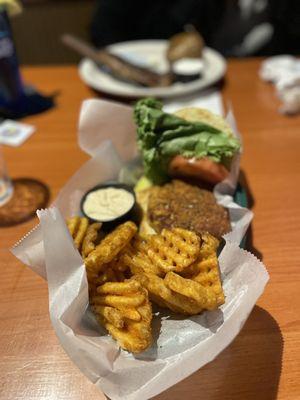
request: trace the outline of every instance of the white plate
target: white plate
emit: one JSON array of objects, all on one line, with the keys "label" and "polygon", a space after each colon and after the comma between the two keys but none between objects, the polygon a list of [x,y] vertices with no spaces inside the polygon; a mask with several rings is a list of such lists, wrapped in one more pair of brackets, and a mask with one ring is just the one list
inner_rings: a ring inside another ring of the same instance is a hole
[{"label": "white plate", "polygon": [[[138,86],[123,82],[100,70],[94,62],[89,59],[85,58],[79,63],[79,74],[81,78],[86,84],[94,89],[113,95],[128,97],[148,97],[146,96],[170,97],[188,94],[198,90],[206,88],[219,80],[223,77],[226,71],[226,61],[219,53],[210,48],[206,47],[203,52],[203,57],[205,64],[205,70],[202,77],[194,81],[187,83],[176,83],[168,87],[147,88]],[[163,72],[167,70],[167,64],[165,54],[168,42],[164,40],[142,40],[138,41],[123,42],[108,46],[108,50],[113,53],[128,59],[142,66],[147,66],[159,72]]]}]

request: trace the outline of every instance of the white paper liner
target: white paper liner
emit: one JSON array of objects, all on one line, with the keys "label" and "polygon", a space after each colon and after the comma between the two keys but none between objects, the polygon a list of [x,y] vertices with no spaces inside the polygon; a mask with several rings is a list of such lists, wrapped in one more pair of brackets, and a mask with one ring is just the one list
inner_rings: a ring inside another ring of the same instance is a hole
[{"label": "white paper liner", "polygon": [[188,318],[165,311],[161,311],[159,316],[155,316],[153,321],[154,343],[149,350],[137,356],[124,351],[120,351],[115,341],[98,326],[88,308],[88,290],[84,264],[69,234],[63,218],[57,208],[38,212],[41,223],[45,252],[50,304],[50,313],[52,324],[63,347],[82,372],[98,386],[113,400],[124,400],[147,399],[157,394],[186,377],[213,359],[231,342],[241,329],[256,301],[262,293],[268,278],[268,274],[262,263],[251,254],[239,248],[237,244],[227,242],[219,258],[223,280],[226,302],[219,310]]},{"label": "white paper liner", "polygon": [[[107,140],[100,145],[94,157],[87,161],[70,179],[60,191],[56,199],[53,204],[58,207],[64,216],[78,215],[80,208],[80,201],[84,194],[89,189],[99,183],[109,180],[113,180],[117,179],[120,170],[124,164],[113,146],[111,141]],[[15,245],[12,250],[13,254],[37,273],[46,279],[45,264],[45,258],[43,246],[43,241],[40,226],[37,226]]]},{"label": "white paper liner", "polygon": [[[77,171],[60,192],[54,204],[57,208],[39,212],[40,224],[13,248],[12,252],[33,270],[48,280],[49,290],[50,316],[55,330],[62,345],[79,368],[113,400],[147,399],[159,393],[187,376],[211,360],[231,342],[241,328],[257,299],[261,294],[268,279],[268,275],[262,263],[249,253],[239,249],[238,245],[243,237],[253,216],[252,212],[234,203],[232,197],[237,181],[239,169],[239,155],[235,159],[228,179],[215,187],[214,193],[218,201],[229,209],[233,231],[225,235],[227,243],[220,256],[220,264],[224,280],[226,303],[220,310],[189,318],[171,316],[167,311],[163,312],[163,319],[156,318],[153,325],[155,342],[151,349],[135,357],[125,351],[120,351],[115,341],[100,328],[90,312],[85,312],[88,304],[87,282],[83,262],[68,232],[64,218],[79,213],[80,199],[87,190],[100,182],[117,178],[124,163],[136,156],[135,135],[132,123],[132,108],[101,100],[89,100],[84,102],[80,116],[79,143],[93,157]],[[231,113],[227,118],[235,130],[234,117]],[[114,132],[114,144],[109,140],[110,132]],[[111,117],[118,113],[117,119]]]}]

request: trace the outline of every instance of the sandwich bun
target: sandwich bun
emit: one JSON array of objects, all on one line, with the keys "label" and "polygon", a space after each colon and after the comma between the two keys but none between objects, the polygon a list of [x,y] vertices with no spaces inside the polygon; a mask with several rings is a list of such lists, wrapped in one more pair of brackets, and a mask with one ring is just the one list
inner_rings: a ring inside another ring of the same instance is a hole
[{"label": "sandwich bun", "polygon": [[201,122],[206,123],[217,129],[221,130],[227,133],[228,135],[233,137],[234,135],[230,126],[224,119],[224,118],[208,110],[194,107],[184,108],[179,110],[174,113],[174,115],[191,122]]}]

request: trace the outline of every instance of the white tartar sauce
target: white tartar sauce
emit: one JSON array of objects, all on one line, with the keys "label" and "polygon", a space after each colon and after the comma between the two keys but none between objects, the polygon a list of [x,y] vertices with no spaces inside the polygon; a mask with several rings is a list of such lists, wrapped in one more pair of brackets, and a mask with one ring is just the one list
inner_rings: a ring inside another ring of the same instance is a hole
[{"label": "white tartar sauce", "polygon": [[184,75],[190,75],[199,74],[203,72],[204,68],[204,63],[202,59],[194,58],[183,58],[176,61],[172,64],[173,71],[177,74]]},{"label": "white tartar sauce", "polygon": [[93,219],[104,222],[113,220],[123,215],[130,210],[134,203],[134,198],[133,194],[124,189],[112,187],[102,188],[91,192],[87,195],[83,205],[83,210],[87,216]]}]

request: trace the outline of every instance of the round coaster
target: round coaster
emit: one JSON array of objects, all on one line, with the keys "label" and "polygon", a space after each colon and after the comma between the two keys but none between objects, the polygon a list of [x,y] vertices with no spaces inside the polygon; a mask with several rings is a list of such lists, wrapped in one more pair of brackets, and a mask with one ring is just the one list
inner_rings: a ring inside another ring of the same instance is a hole
[{"label": "round coaster", "polygon": [[0,226],[11,226],[19,224],[28,220],[35,216],[36,210],[40,208],[45,208],[49,200],[50,195],[48,187],[40,181],[28,178],[19,178],[12,181],[14,190],[12,196],[9,201],[0,207]]}]

